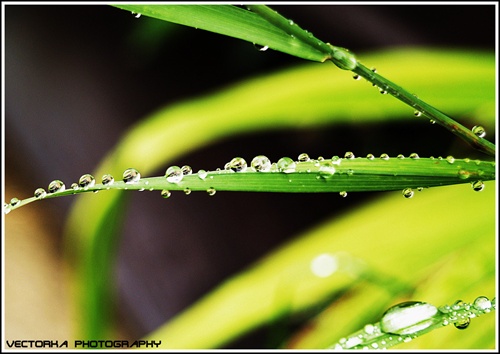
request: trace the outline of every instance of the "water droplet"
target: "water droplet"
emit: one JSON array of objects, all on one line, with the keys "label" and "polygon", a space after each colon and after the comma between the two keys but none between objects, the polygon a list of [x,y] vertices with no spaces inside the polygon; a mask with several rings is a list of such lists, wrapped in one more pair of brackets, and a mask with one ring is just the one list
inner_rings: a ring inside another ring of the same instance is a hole
[{"label": "water droplet", "polygon": [[102,184],[105,185],[112,185],[114,182],[114,178],[113,176],[109,174],[104,174],[102,178]]},{"label": "water droplet", "polygon": [[479,180],[478,181],[472,182],[471,185],[473,190],[477,192],[483,191],[485,186],[483,181]]},{"label": "water droplet", "polygon": [[289,24],[292,25],[294,25],[294,21],[293,20],[289,20]]},{"label": "water droplet", "polygon": [[70,187],[71,187],[71,189],[75,190],[75,191],[80,189],[79,185],[77,185],[79,184],[75,182],[73,183],[72,183]]},{"label": "water droplet", "polygon": [[338,193],[340,194],[339,195],[344,198],[347,197],[347,192],[346,191],[342,191]]},{"label": "water droplet", "polygon": [[403,159],[406,157],[402,154],[398,154],[397,157],[399,159]]},{"label": "water droplet", "polygon": [[477,136],[481,138],[482,138],[486,135],[486,131],[485,130],[482,126],[477,125],[472,128],[472,132]]},{"label": "water droplet", "polygon": [[437,314],[438,310],[435,306],[424,302],[414,301],[410,301],[401,303],[390,308],[384,313],[380,322],[381,330],[386,333],[390,333],[400,335],[406,335],[415,333],[424,329],[432,325],[437,320],[433,317]]},{"label": "water droplet", "polygon": [[452,156],[450,155],[446,157],[446,161],[451,164],[453,164],[455,160],[456,159]]},{"label": "water droplet", "polygon": [[171,192],[168,190],[162,190],[161,192],[161,196],[166,199],[167,198],[169,198],[171,196]]},{"label": "water droplet", "polygon": [[192,168],[190,166],[186,165],[183,165],[181,169],[182,173],[184,176],[192,174]]},{"label": "water droplet", "polygon": [[375,328],[373,324],[368,324],[364,326],[364,329],[365,333],[369,334],[373,334],[375,330]]},{"label": "water droplet", "polygon": [[200,179],[204,180],[207,176],[208,172],[202,169],[200,170],[199,170],[197,174]]},{"label": "water droplet", "polygon": [[384,153],[382,155],[381,153],[380,159],[385,160],[389,160],[390,158],[388,154]]},{"label": "water droplet", "polygon": [[140,174],[137,170],[133,168],[128,168],[130,169],[126,169],[123,174],[123,181],[128,184],[133,183],[137,183],[140,179],[141,175]]},{"label": "water droplet", "polygon": [[286,173],[290,173],[294,172],[296,168],[296,164],[291,158],[287,157],[283,157],[278,160],[277,165],[279,171],[282,172]]},{"label": "water droplet", "polygon": [[458,329],[462,330],[467,328],[469,326],[470,322],[470,318],[468,317],[461,319],[453,324]]},{"label": "water droplet", "polygon": [[336,170],[334,166],[329,162],[322,162],[319,168],[319,176],[323,178],[330,178],[335,174]]},{"label": "water droplet", "polygon": [[207,189],[207,192],[209,196],[212,196],[216,194],[216,190],[212,187],[211,187]]},{"label": "water droplet", "polygon": [[133,14],[135,18],[140,18],[141,16],[141,14],[139,13],[131,12],[132,16]]},{"label": "water droplet", "polygon": [[402,193],[405,198],[412,198],[414,195],[414,191],[410,188],[407,188],[403,189]]},{"label": "water droplet", "polygon": [[337,271],[338,267],[338,262],[337,257],[327,253],[319,255],[312,259],[310,266],[311,271],[315,276],[323,278],[328,277]]},{"label": "water droplet", "polygon": [[409,157],[412,159],[419,159],[419,155],[416,153],[411,153]]},{"label": "water droplet", "polygon": [[373,160],[375,158],[373,154],[369,154],[365,157],[369,160]]},{"label": "water droplet", "polygon": [[65,190],[65,185],[62,181],[58,180],[55,180],[51,182],[48,187],[48,193],[52,193],[61,192]]},{"label": "water droplet", "polygon": [[185,195],[187,195],[191,194],[191,189],[187,188],[185,188],[184,191]]},{"label": "water droplet", "polygon": [[168,182],[171,183],[177,183],[181,182],[183,178],[183,174],[182,169],[178,166],[170,166],[166,171],[165,176]]},{"label": "water droplet", "polygon": [[344,158],[349,159],[354,159],[355,157],[354,153],[349,151],[345,153]]},{"label": "water droplet", "polygon": [[244,158],[239,157],[235,157],[230,161],[228,166],[229,168],[230,169],[235,172],[245,172],[247,168],[247,163]]},{"label": "water droplet", "polygon": [[47,193],[46,193],[45,189],[41,188],[37,188],[39,189],[36,189],[34,193],[34,197],[38,199],[41,199],[45,197]]},{"label": "water droplet", "polygon": [[11,199],[10,203],[11,207],[14,207],[20,203],[20,200],[17,198],[15,197]]},{"label": "water droplet", "polygon": [[12,210],[10,205],[8,203],[4,203],[3,210],[5,215],[7,215]]},{"label": "water droplet", "polygon": [[492,307],[492,303],[487,297],[483,296],[478,296],[480,297],[476,298],[473,304],[473,306],[477,309],[485,311],[489,311]]},{"label": "water droplet", "polygon": [[355,74],[354,76],[353,74],[353,79],[356,80],[360,80],[361,76],[360,78],[360,75]]},{"label": "water droplet", "polygon": [[437,122],[435,120],[431,119],[429,121],[430,124],[434,124]]},{"label": "water droplet", "polygon": [[88,174],[85,174],[81,176],[78,182],[78,185],[83,188],[86,189],[93,187],[95,184],[95,179],[92,175]]},{"label": "water droplet", "polygon": [[251,162],[251,167],[255,169],[255,171],[260,172],[265,172],[270,171],[271,167],[271,161],[266,156],[262,155],[257,155],[259,156],[254,157]]},{"label": "water droplet", "polygon": [[301,153],[298,157],[298,161],[301,162],[306,162],[310,160],[310,158],[308,154],[306,153]]},{"label": "water droplet", "polygon": [[381,88],[379,88],[379,92],[382,94],[387,94],[387,90],[385,90]]},{"label": "water droplet", "polygon": [[266,51],[266,50],[270,48],[266,45],[262,45],[254,43],[254,47],[258,50],[262,52]]},{"label": "water droplet", "polygon": [[415,109],[414,114],[416,117],[420,117],[422,114],[423,113],[417,110],[416,111]]},{"label": "water droplet", "polygon": [[373,66],[370,70],[375,73],[377,72],[376,68],[374,67]]}]

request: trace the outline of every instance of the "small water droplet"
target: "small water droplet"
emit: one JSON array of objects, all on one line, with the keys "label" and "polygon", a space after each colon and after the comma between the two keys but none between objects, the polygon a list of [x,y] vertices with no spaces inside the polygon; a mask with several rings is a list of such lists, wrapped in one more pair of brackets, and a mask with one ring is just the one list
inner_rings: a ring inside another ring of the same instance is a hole
[{"label": "small water droplet", "polygon": [[192,168],[190,166],[186,165],[183,165],[181,169],[182,173],[184,176],[192,174]]},{"label": "small water droplet", "polygon": [[71,189],[75,190],[75,191],[80,189],[79,185],[77,185],[79,184],[75,182],[73,183],[72,183],[70,187],[71,187]]},{"label": "small water droplet", "polygon": [[102,178],[102,184],[104,185],[108,185],[108,186],[113,184],[114,182],[114,178],[113,176],[109,174],[104,174]]},{"label": "small water droplet", "polygon": [[403,159],[406,157],[402,154],[398,154],[397,157],[399,159]]},{"label": "small water droplet", "polygon": [[373,160],[375,158],[373,154],[369,154],[365,157],[369,160]]},{"label": "small water droplet", "polygon": [[308,154],[306,153],[301,153],[298,157],[298,161],[301,162],[306,162],[310,160],[310,158]]},{"label": "small water droplet", "polygon": [[5,215],[7,215],[12,210],[10,205],[8,203],[4,203],[3,210]]},{"label": "small water droplet", "polygon": [[191,194],[191,189],[187,188],[185,188],[184,191],[185,195],[187,195]]},{"label": "small water droplet", "polygon": [[54,180],[49,184],[48,189],[48,193],[52,193],[61,192],[65,190],[65,185],[62,181],[58,180]]},{"label": "small water droplet", "polygon": [[405,198],[412,198],[414,195],[414,191],[410,188],[407,188],[403,189],[402,193]]},{"label": "small water droplet", "polygon": [[387,90],[385,90],[381,88],[379,88],[379,92],[382,94],[387,94]]},{"label": "small water droplet", "polygon": [[370,70],[375,73],[377,72],[376,68],[374,67],[373,66]]},{"label": "small water droplet", "polygon": [[487,297],[483,296],[478,296],[480,297],[476,298],[473,304],[473,306],[477,309],[485,311],[489,311],[492,307],[492,303]]},{"label": "small water droplet", "polygon": [[416,153],[411,153],[409,157],[412,159],[419,159],[419,155]]},{"label": "small water droplet", "polygon": [[381,330],[386,333],[390,333],[400,335],[406,335],[415,333],[424,329],[432,325],[437,320],[433,317],[437,314],[438,310],[435,306],[424,302],[416,301],[410,301],[401,303],[390,308],[384,313],[380,322]]},{"label": "small water droplet", "polygon": [[292,25],[294,25],[294,21],[293,20],[289,20],[289,24]]},{"label": "small water droplet", "polygon": [[183,174],[182,169],[178,166],[170,166],[166,171],[165,176],[168,182],[171,183],[177,183],[181,182],[183,178]]},{"label": "small water droplet", "polygon": [[20,203],[20,200],[17,198],[15,197],[11,199],[10,202],[11,207],[14,207]]},{"label": "small water droplet", "polygon": [[373,334],[375,330],[375,328],[373,324],[368,324],[364,326],[364,329],[365,333],[369,334]]},{"label": "small water droplet", "polygon": [[452,156],[450,155],[446,157],[446,161],[451,164],[453,164],[455,160],[456,159]]},{"label": "small water droplet", "polygon": [[168,190],[162,190],[161,192],[161,196],[166,199],[167,198],[169,198],[171,196],[171,192]]},{"label": "small water droplet", "polygon": [[349,159],[354,159],[355,157],[354,153],[349,151],[345,153],[344,158]]},{"label": "small water droplet", "polygon": [[342,191],[338,193],[340,194],[339,195],[344,198],[347,197],[347,192],[346,191]]},{"label": "small water droplet", "polygon": [[361,76],[360,78],[360,75],[356,74],[354,76],[353,74],[353,79],[356,80],[360,80]]},{"label": "small water droplet", "polygon": [[416,117],[420,117],[422,114],[423,113],[417,110],[416,111],[415,109],[414,114]]},{"label": "small water droplet", "polygon": [[263,52],[267,50],[268,49],[270,48],[266,45],[262,45],[254,43],[254,47],[259,51]]},{"label": "small water droplet", "polygon": [[461,319],[453,324],[458,329],[462,330],[467,328],[469,326],[470,322],[470,318],[468,317]]},{"label": "small water droplet", "polygon": [[430,124],[434,124],[437,122],[435,120],[431,119],[429,121]]},{"label": "small water droplet", "polygon": [[229,163],[229,167],[232,171],[237,172],[245,172],[247,168],[247,163],[244,158],[238,157],[234,157]]},{"label": "small water droplet", "polygon": [[390,158],[388,154],[384,153],[382,155],[381,153],[380,159],[385,160],[389,160]]},{"label": "small water droplet", "polygon": [[472,128],[472,132],[477,136],[481,138],[485,137],[486,133],[485,129],[481,126],[477,125]]},{"label": "small water droplet", "polygon": [[348,176],[353,176],[354,174],[354,170],[352,169],[348,169],[346,172]]},{"label": "small water droplet", "polygon": [[266,172],[270,171],[271,167],[271,163],[270,159],[263,155],[259,155],[255,157],[254,157],[251,162],[251,167],[255,169],[255,171],[260,172]]},{"label": "small water droplet", "polygon": [[92,175],[88,174],[85,174],[81,176],[78,182],[78,185],[83,188],[86,189],[93,187],[95,184],[95,179]]},{"label": "small water droplet", "polygon": [[208,172],[202,169],[200,169],[197,174],[200,179],[205,180],[205,177],[206,179],[208,173],[206,173]]},{"label": "small water droplet", "polygon": [[38,199],[41,199],[45,197],[47,193],[46,193],[45,189],[41,188],[37,188],[34,193],[34,197]]},{"label": "small water droplet", "polygon": [[208,195],[211,196],[215,195],[216,194],[216,190],[212,187],[210,188],[208,188],[207,191]]},{"label": "small water droplet", "polygon": [[128,184],[135,183],[137,183],[140,179],[141,175],[140,175],[139,171],[133,168],[128,168],[130,169],[126,169],[123,174],[123,181]]},{"label": "small water droplet", "polygon": [[335,174],[336,170],[332,163],[322,162],[319,168],[319,176],[323,178],[330,178]]},{"label": "small water droplet", "polygon": [[279,171],[285,173],[290,173],[295,172],[296,167],[296,163],[290,158],[288,157],[283,157],[278,160],[277,165]]},{"label": "small water droplet", "polygon": [[141,14],[139,13],[131,12],[132,16],[133,14],[135,18],[140,18],[141,16]]},{"label": "small water droplet", "polygon": [[473,190],[477,192],[483,191],[485,186],[483,181],[479,180],[478,181],[472,182],[471,185]]}]

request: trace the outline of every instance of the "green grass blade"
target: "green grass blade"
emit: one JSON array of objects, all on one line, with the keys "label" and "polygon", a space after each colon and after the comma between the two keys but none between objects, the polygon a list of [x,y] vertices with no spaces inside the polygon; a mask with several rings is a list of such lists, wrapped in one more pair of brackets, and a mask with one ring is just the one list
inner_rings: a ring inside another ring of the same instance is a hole
[{"label": "green grass blade", "polygon": [[[386,99],[374,94],[372,85],[364,85],[331,66],[310,64],[272,75],[261,77],[208,96],[162,108],[145,119],[129,131],[93,174],[98,179],[106,173],[120,177],[126,168],[135,167],[145,176],[160,168],[165,169],[174,159],[222,138],[250,132],[265,131],[271,129],[314,127],[343,123],[366,124],[372,122],[389,121],[408,116],[408,122],[415,119],[411,110],[392,99]],[[434,103],[450,114],[459,115],[466,114],[478,118],[470,125],[481,124],[488,130],[494,130],[495,112],[495,60],[493,55],[482,52],[469,52],[441,51],[426,49],[405,49],[363,56],[367,62],[382,63],[388,62],[391,66],[384,70],[408,87],[412,87],[421,97],[432,97]],[[76,276],[82,284],[91,283],[103,267],[110,267],[113,263],[112,255],[97,258],[100,262],[95,262],[91,252],[107,249],[116,242],[117,235],[109,229],[99,227],[119,204],[119,193],[103,193],[78,196],[70,215],[65,233],[68,254],[76,253],[79,257],[74,258]],[[98,338],[105,337],[112,319],[104,316],[107,290],[103,288],[87,288],[81,284],[74,292],[79,295],[78,308],[89,316],[82,319],[81,338]],[[421,63],[420,70],[407,70],[408,65],[415,62]],[[437,76],[441,78],[430,86],[428,78]],[[107,283],[111,287],[114,282],[110,278]],[[192,166],[196,169],[207,166]],[[93,318],[90,323],[85,318]],[[463,73],[457,77],[456,72]]]},{"label": "green grass blade", "polygon": [[[158,19],[205,30],[240,39],[271,48],[278,51],[305,59],[322,62],[329,58],[330,50],[322,52],[297,38],[290,35],[267,21],[255,13],[232,5],[114,5],[118,8]],[[201,60],[204,53],[199,53]]]}]

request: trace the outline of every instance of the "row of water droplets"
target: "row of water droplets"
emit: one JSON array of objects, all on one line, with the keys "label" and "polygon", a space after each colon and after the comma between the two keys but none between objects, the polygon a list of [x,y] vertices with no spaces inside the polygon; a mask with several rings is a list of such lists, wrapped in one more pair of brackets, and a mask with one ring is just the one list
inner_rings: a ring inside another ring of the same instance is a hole
[{"label": "row of water droplets", "polygon": [[467,328],[471,324],[471,319],[490,312],[496,309],[496,298],[491,300],[485,296],[478,296],[471,305],[460,300],[456,301],[452,306],[446,305],[438,308],[428,303],[419,301],[409,301],[398,304],[388,309],[383,315],[379,322],[365,325],[363,329],[354,333],[347,337],[342,338],[331,348],[336,350],[353,349],[361,349],[370,350],[386,349],[403,342],[408,342],[431,329],[431,326],[437,327],[446,326],[452,323],[458,329],[462,330]]},{"label": "row of water droplets", "polygon": [[[383,94],[391,93],[393,96],[398,97],[399,93],[395,90],[391,88],[387,85],[380,87],[373,83],[372,82],[372,86],[378,87],[380,93]],[[480,125],[475,125],[471,130],[473,134],[480,138],[484,138],[486,135],[486,130]],[[414,110],[414,116],[420,117],[426,114],[425,110],[421,109]],[[360,80],[361,76],[357,74],[354,74],[353,77],[356,80]],[[435,120],[430,119],[430,124],[436,124]],[[372,67],[371,70],[372,72],[376,73],[376,68]],[[419,97],[415,94],[412,95],[417,98]],[[413,106],[415,107],[418,105],[414,104]]]}]

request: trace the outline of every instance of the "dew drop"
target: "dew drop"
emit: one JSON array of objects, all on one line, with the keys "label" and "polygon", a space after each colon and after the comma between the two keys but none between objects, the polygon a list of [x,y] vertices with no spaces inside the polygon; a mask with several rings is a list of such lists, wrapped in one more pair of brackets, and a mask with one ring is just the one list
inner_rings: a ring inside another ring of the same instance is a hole
[{"label": "dew drop", "polygon": [[192,174],[192,168],[190,166],[186,165],[183,165],[181,169],[182,173],[184,176]]},{"label": "dew drop", "polygon": [[137,170],[133,168],[128,168],[130,169],[126,169],[123,174],[123,181],[128,184],[135,183],[137,183],[140,179],[141,175],[140,174]]},{"label": "dew drop", "polygon": [[376,68],[374,67],[373,66],[370,70],[375,73],[377,72]]},{"label": "dew drop", "polygon": [[422,114],[420,111],[416,110],[415,109],[414,114],[416,117],[420,117]]},{"label": "dew drop", "polygon": [[482,126],[477,125],[472,128],[472,132],[477,136],[481,138],[482,138],[486,135],[486,131],[485,130]]},{"label": "dew drop", "polygon": [[491,302],[488,298],[484,296],[479,296],[481,297],[476,298],[473,304],[473,306],[477,309],[485,311],[489,311],[492,307],[492,303]]},{"label": "dew drop", "polygon": [[208,172],[202,169],[200,170],[199,170],[197,174],[200,179],[205,180],[205,177],[206,179]]},{"label": "dew drop", "polygon": [[306,153],[301,153],[298,157],[298,161],[301,162],[306,162],[310,160],[310,158],[308,154]]},{"label": "dew drop", "polygon": [[414,191],[410,188],[406,188],[404,189],[403,189],[402,193],[404,197],[408,199],[413,197],[414,195]]},{"label": "dew drop", "polygon": [[380,159],[385,160],[389,160],[390,158],[388,154],[384,153],[382,155],[381,153]]},{"label": "dew drop", "polygon": [[431,119],[429,121],[430,124],[434,124],[437,122],[435,120]]},{"label": "dew drop", "polygon": [[452,156],[450,155],[446,157],[446,161],[451,164],[453,164],[455,160],[456,159]]},{"label": "dew drop", "polygon": [[211,196],[215,195],[216,194],[216,190],[212,187],[210,188],[208,188],[207,191],[208,195]]},{"label": "dew drop", "polygon": [[161,192],[161,196],[166,199],[167,198],[169,198],[171,196],[171,192],[168,190],[162,190]]},{"label": "dew drop", "polygon": [[365,157],[369,160],[373,160],[375,158],[373,154],[369,154]]},{"label": "dew drop", "polygon": [[113,184],[114,182],[114,178],[113,176],[109,174],[104,174],[102,178],[102,184],[104,185],[108,185],[108,186]]},{"label": "dew drop", "polygon": [[48,189],[48,193],[52,193],[61,192],[65,190],[65,185],[62,181],[58,180],[54,180],[49,184]]},{"label": "dew drop", "polygon": [[182,169],[178,166],[170,166],[166,171],[165,176],[168,182],[171,183],[177,183],[181,182],[183,178],[183,174]]},{"label": "dew drop", "polygon": [[270,48],[266,45],[262,45],[254,43],[254,47],[259,51],[263,52],[269,49]]},{"label": "dew drop", "polygon": [[251,162],[251,167],[255,169],[255,171],[260,172],[265,172],[270,171],[271,167],[271,161],[266,156],[262,155],[257,155],[259,156],[254,157]]},{"label": "dew drop", "polygon": [[36,189],[34,193],[34,197],[38,199],[41,199],[45,197],[47,193],[46,193],[45,189],[41,188],[37,188],[39,189]]},{"label": "dew drop", "polygon": [[483,191],[485,186],[483,181],[479,180],[478,181],[472,182],[471,185],[473,190],[477,192]]},{"label": "dew drop", "polygon": [[336,171],[335,167],[330,163],[326,163],[324,162],[320,165],[319,170],[319,176],[323,178],[330,178],[334,175]]},{"label": "dew drop", "polygon": [[364,326],[364,332],[371,335],[372,334],[374,333],[375,329],[374,325],[372,324],[368,324]]},{"label": "dew drop", "polygon": [[6,214],[10,213],[11,209],[11,207],[8,203],[4,203],[4,205],[3,210],[5,215],[8,215]]},{"label": "dew drop", "polygon": [[360,75],[356,74],[354,76],[353,74],[353,79],[356,80],[360,80],[361,76],[360,78]]},{"label": "dew drop", "polygon": [[385,90],[381,88],[380,87],[379,92],[382,94],[387,94],[387,90]]},{"label": "dew drop", "polygon": [[354,159],[355,157],[354,153],[349,151],[345,153],[344,158],[349,159]]},{"label": "dew drop", "polygon": [[432,325],[437,320],[433,317],[437,314],[438,310],[435,306],[424,302],[414,301],[410,301],[401,303],[390,308],[384,313],[380,322],[381,330],[386,333],[390,333],[400,335],[406,335],[415,333],[424,329]]},{"label": "dew drop", "polygon": [[402,154],[400,154],[396,156],[398,157],[396,158],[400,159],[404,159],[406,157]]},{"label": "dew drop", "polygon": [[245,172],[247,168],[247,163],[244,158],[239,157],[235,157],[230,161],[228,165],[229,169],[230,169],[235,172]]},{"label": "dew drop", "polygon": [[291,173],[294,172],[296,168],[296,164],[291,158],[287,157],[283,157],[278,160],[277,165],[279,172],[287,173]]},{"label": "dew drop", "polygon": [[419,155],[416,153],[411,153],[409,157],[412,159],[419,159]]},{"label": "dew drop", "polygon": [[294,21],[293,20],[289,20],[289,24],[292,25],[294,25]]},{"label": "dew drop", "polygon": [[14,207],[20,203],[20,200],[17,198],[15,197],[11,199],[10,204],[11,207]]},{"label": "dew drop", "polygon": [[344,198],[347,197],[347,192],[346,191],[342,191],[338,193],[340,194],[339,195]]},{"label": "dew drop", "polygon": [[460,320],[454,323],[454,326],[458,329],[462,330],[467,328],[469,326],[470,322],[470,318],[468,317],[465,318]]},{"label": "dew drop", "polygon": [[79,183],[73,182],[75,183],[72,183],[70,187],[71,187],[71,189],[75,190],[75,191],[79,189],[80,188],[78,184]]},{"label": "dew drop", "polygon": [[131,12],[132,16],[133,14],[135,18],[140,18],[141,16],[141,14],[139,13]]},{"label": "dew drop", "polygon": [[185,195],[187,195],[191,194],[191,189],[187,188],[185,188],[184,191]]},{"label": "dew drop", "polygon": [[92,175],[88,174],[85,174],[81,176],[78,182],[78,185],[83,188],[86,189],[93,187],[95,184],[95,179]]}]

